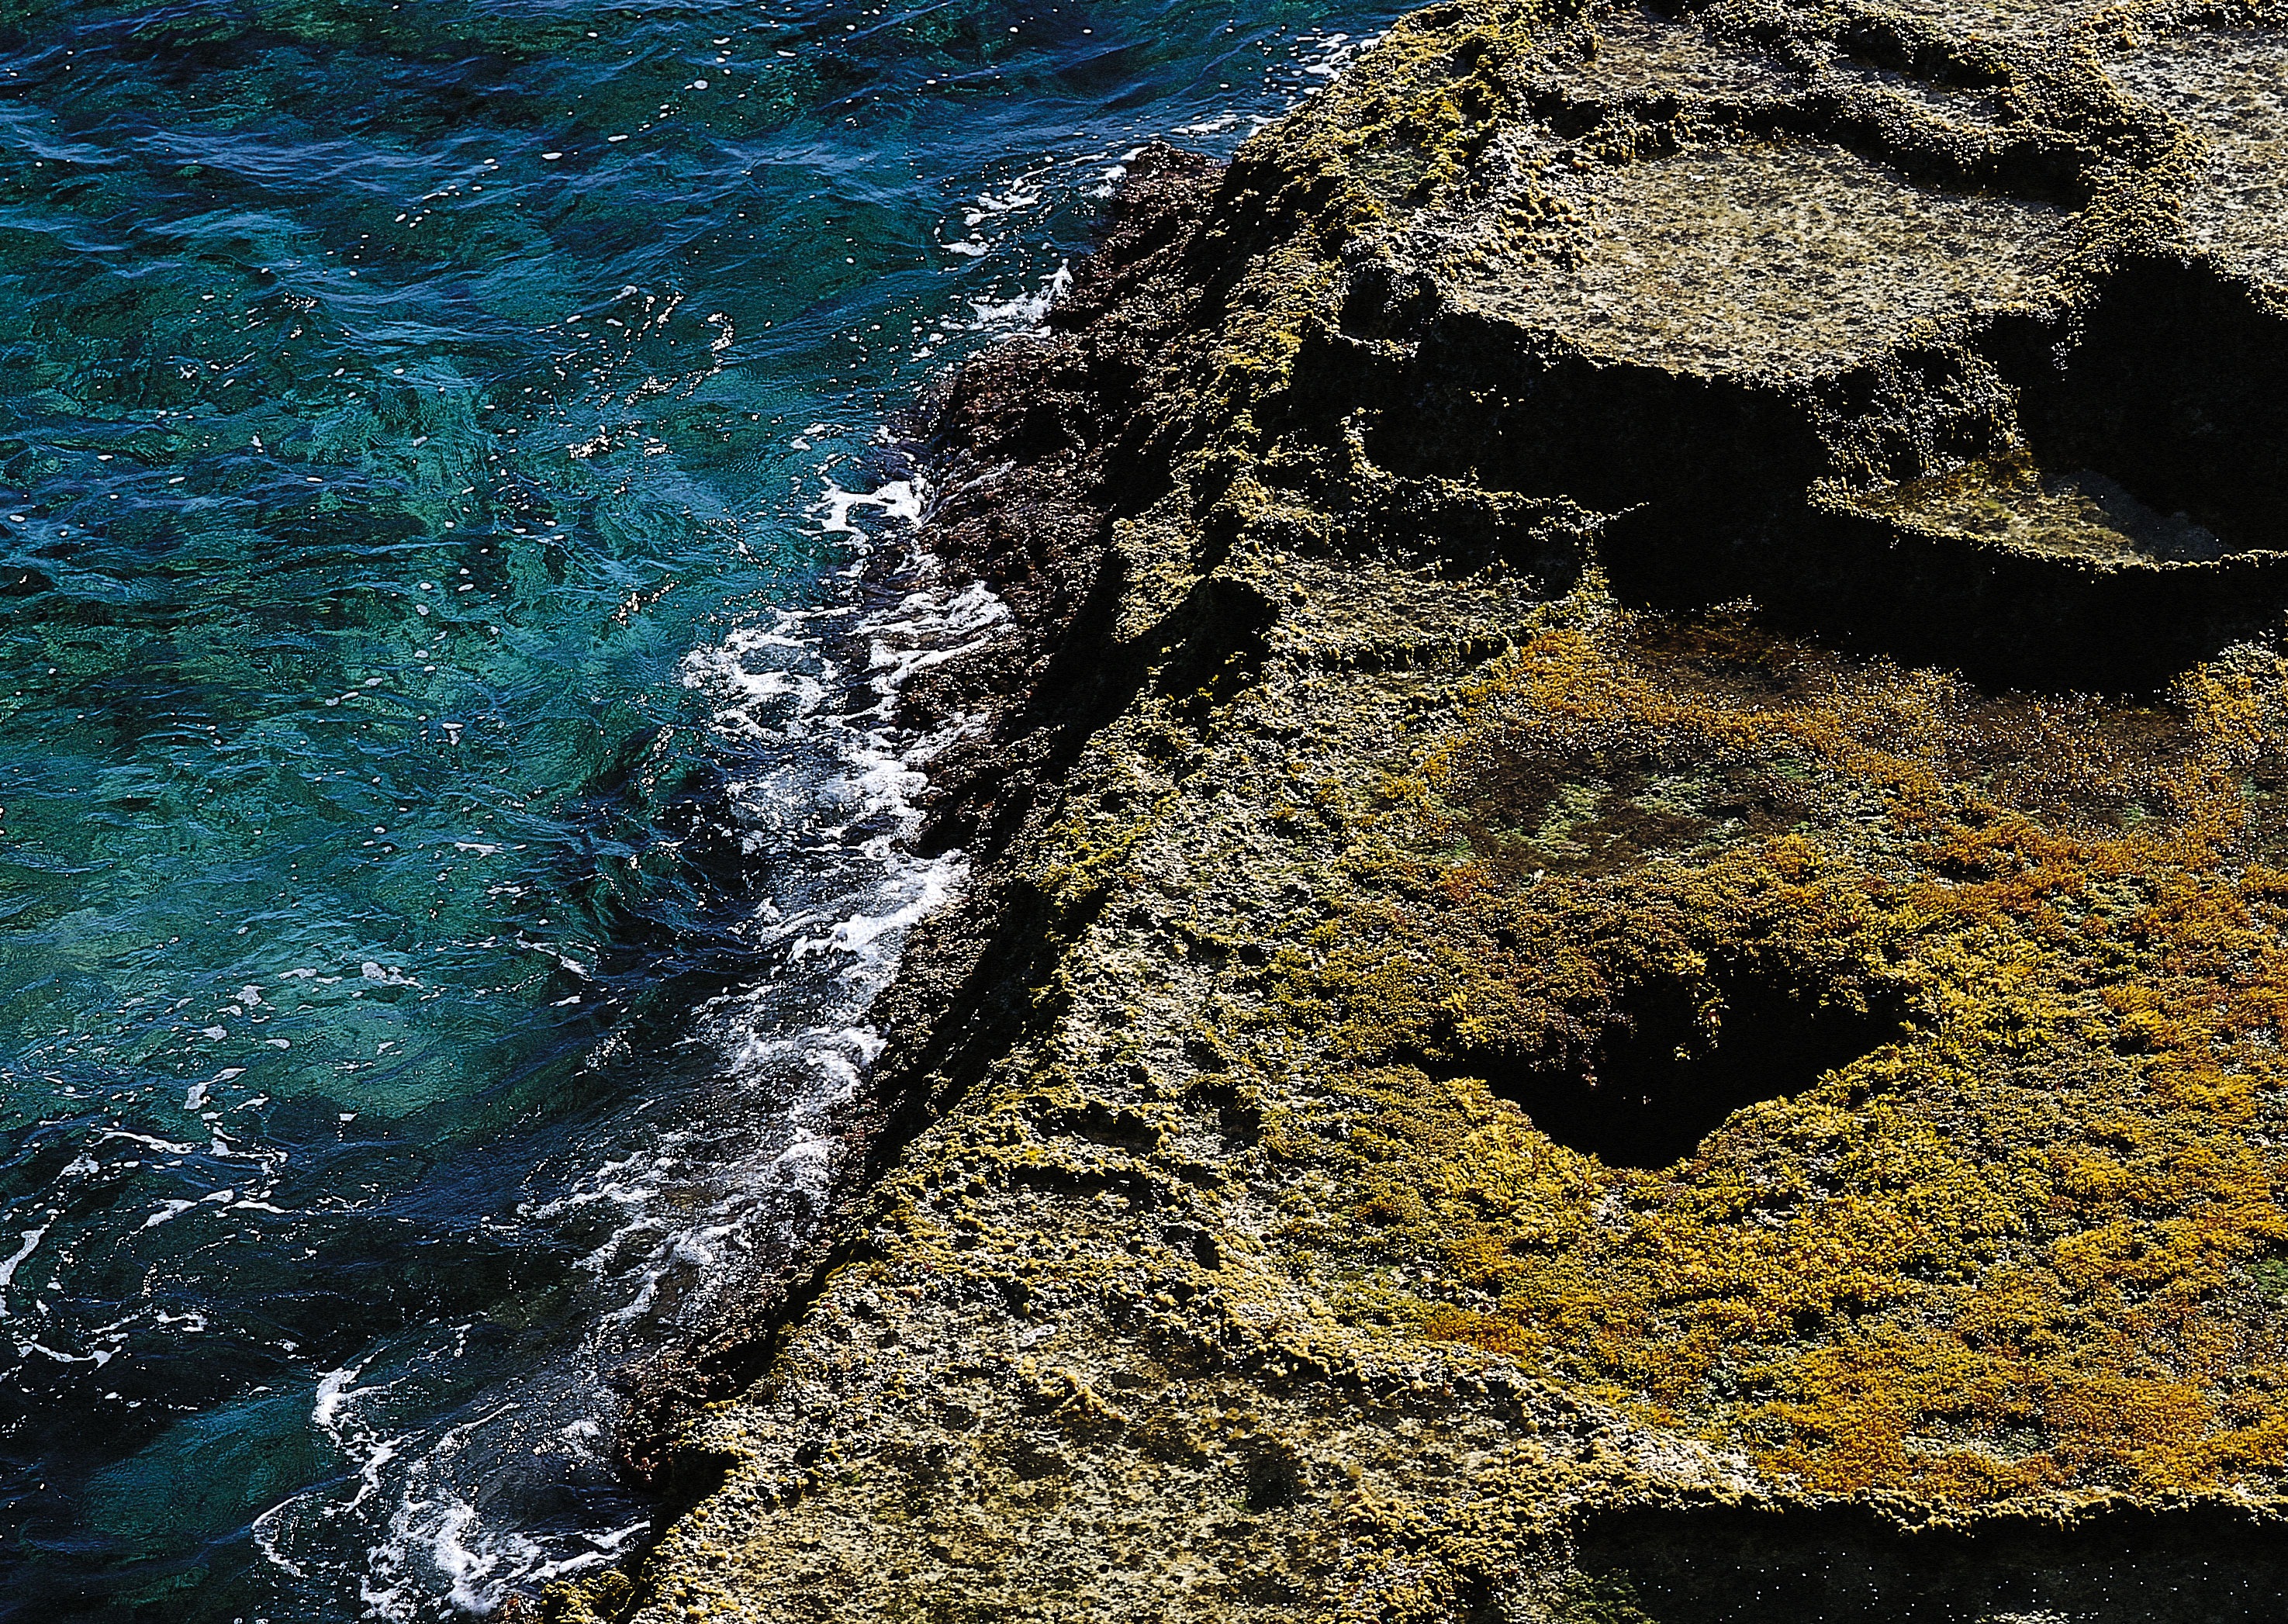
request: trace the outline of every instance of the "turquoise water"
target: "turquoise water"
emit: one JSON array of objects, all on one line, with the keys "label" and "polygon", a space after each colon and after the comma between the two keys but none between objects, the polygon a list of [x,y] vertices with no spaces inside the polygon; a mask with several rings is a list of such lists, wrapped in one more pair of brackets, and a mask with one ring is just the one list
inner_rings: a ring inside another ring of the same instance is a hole
[{"label": "turquoise water", "polygon": [[803,1232],[875,1044],[863,1016],[909,922],[961,879],[902,850],[928,740],[902,733],[888,706],[904,657],[993,637],[998,606],[935,580],[914,543],[928,473],[893,426],[933,375],[1034,321],[1127,152],[1158,133],[1219,152],[1324,78],[1383,14],[1285,6],[557,3],[33,4],[0,11],[0,1618],[213,1620],[457,1617],[640,1544],[648,1507],[610,1469],[611,1371],[675,1340]]}]

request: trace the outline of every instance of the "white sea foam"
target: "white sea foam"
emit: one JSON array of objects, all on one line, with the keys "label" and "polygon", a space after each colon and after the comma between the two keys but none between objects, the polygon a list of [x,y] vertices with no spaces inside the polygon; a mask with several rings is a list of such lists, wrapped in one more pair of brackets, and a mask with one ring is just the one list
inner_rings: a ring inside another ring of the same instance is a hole
[{"label": "white sea foam", "polygon": [[[312,1395],[311,1426],[354,1466],[349,1484],[301,1493],[257,1519],[257,1544],[274,1563],[299,1575],[342,1549],[346,1525],[369,1528],[356,1586],[369,1617],[410,1623],[439,1606],[481,1613],[510,1592],[613,1561],[646,1525],[635,1522],[603,1533],[523,1525],[492,1489],[502,1461],[545,1454],[571,1476],[606,1481],[613,1403],[600,1376],[620,1360],[694,1333],[759,1266],[787,1256],[805,1239],[840,1173],[843,1119],[884,1045],[866,1011],[894,972],[906,931],[957,891],[967,870],[959,852],[925,857],[912,850],[927,761],[975,723],[959,716],[922,731],[901,719],[898,693],[918,673],[1005,635],[1008,610],[983,587],[953,582],[918,547],[931,496],[918,472],[846,483],[846,452],[822,467],[822,493],[808,512],[818,533],[843,543],[854,559],[838,602],[774,611],[687,656],[680,673],[729,752],[753,764],[726,792],[728,825],[778,889],[755,904],[745,931],[762,974],[695,1011],[690,1039],[714,1050],[721,1083],[702,1100],[679,1099],[676,1122],[641,1131],[640,1119],[592,1168],[517,1214],[537,1234],[580,1238],[580,1265],[599,1295],[596,1321],[576,1371],[520,1387],[528,1402],[491,1406],[438,1433],[391,1423],[392,1387],[358,1363],[326,1374]],[[406,1369],[459,1356],[439,1327],[420,1350],[393,1348],[386,1356]],[[886,600],[867,579],[885,556],[907,588]],[[360,970],[368,985],[398,974],[377,963]]]},{"label": "white sea foam", "polygon": [[311,1423],[338,1442],[342,1436],[338,1422],[345,1406],[354,1393],[350,1385],[362,1367],[348,1367],[325,1373],[318,1382]]},{"label": "white sea foam", "polygon": [[1036,291],[1003,301],[969,300],[973,318],[971,326],[974,331],[1011,333],[1037,330],[1053,305],[1071,287],[1072,276],[1069,261],[1065,261],[1044,277]]},{"label": "white sea foam", "polygon": [[47,1234],[49,1226],[44,1225],[20,1232],[20,1245],[15,1252],[4,1259],[0,1259],[0,1318],[6,1318],[5,1294],[18,1268],[37,1248]]},{"label": "white sea foam", "polygon": [[[848,551],[839,601],[768,612],[687,655],[679,674],[731,757],[746,763],[726,788],[727,834],[771,883],[740,928],[761,973],[692,1011],[686,1042],[712,1054],[720,1081],[703,1096],[677,1095],[673,1123],[653,1124],[639,1105],[588,1166],[520,1208],[515,1222],[574,1255],[597,1298],[589,1342],[558,1371],[528,1373],[512,1405],[481,1398],[441,1432],[413,1398],[463,1354],[467,1327],[436,1327],[385,1354],[390,1365],[330,1371],[312,1393],[311,1427],[346,1459],[347,1482],[297,1496],[256,1519],[257,1543],[274,1564],[298,1573],[363,1541],[364,1565],[352,1578],[369,1617],[411,1624],[445,1608],[482,1613],[509,1594],[616,1560],[647,1523],[568,1526],[556,1509],[528,1517],[498,1485],[514,1471],[608,1486],[614,1406],[601,1377],[622,1360],[685,1340],[809,1235],[842,1174],[847,1117],[886,1042],[868,1017],[915,923],[957,893],[969,871],[958,852],[925,856],[913,849],[928,762],[976,723],[957,715],[925,732],[901,719],[898,694],[925,672],[1007,635],[1008,608],[983,587],[944,578],[926,552],[928,482],[880,453],[854,453],[849,431],[822,422],[804,427],[790,447],[823,456],[810,527]],[[990,275],[956,307],[966,319],[916,323],[916,360],[1037,330],[1072,281],[1070,265],[1043,236],[1060,210],[1108,194],[1142,149],[1139,133],[1029,163],[957,209],[936,234],[948,255]],[[1270,91],[1288,106],[1314,92],[1374,41],[1330,34],[1296,38]],[[1183,134],[1226,148],[1268,121],[1263,100],[1189,113]],[[617,350],[593,374],[602,401],[632,400],[650,385],[613,383]],[[569,451],[591,458],[632,440],[613,422]],[[886,601],[870,585],[888,548],[906,590]],[[497,840],[457,841],[456,860],[494,856]],[[516,946],[561,958],[548,944],[517,938]]]},{"label": "white sea foam", "polygon": [[[744,1151],[727,1161],[714,1135],[663,1135],[651,1151],[609,1162],[593,1177],[532,1214],[543,1221],[606,1204],[622,1219],[608,1240],[585,1255],[585,1267],[632,1287],[611,1317],[623,1325],[666,1312],[687,1321],[715,1300],[727,1281],[724,1261],[785,1247],[830,1188],[836,1164],[835,1113],[851,1100],[882,1043],[863,1014],[894,971],[905,931],[954,893],[966,870],[957,852],[926,859],[910,852],[925,763],[972,723],[960,717],[928,733],[902,726],[895,709],[900,687],[926,664],[984,646],[1006,622],[1006,608],[981,587],[936,586],[926,557],[910,566],[921,582],[889,606],[783,610],[687,659],[683,681],[709,698],[715,726],[728,739],[776,741],[759,773],[730,787],[735,816],[777,844],[788,892],[767,899],[754,915],[757,945],[779,947],[787,972],[716,1000],[700,1013],[702,1026],[723,1050],[739,1097],[771,1105],[743,1128]],[[830,480],[814,512],[823,533],[852,536],[862,553],[919,525],[927,505],[926,486],[911,477],[852,492]],[[790,978],[799,975],[811,1019],[795,1025],[785,1020]],[[844,677],[833,649],[864,647],[863,673]]]}]

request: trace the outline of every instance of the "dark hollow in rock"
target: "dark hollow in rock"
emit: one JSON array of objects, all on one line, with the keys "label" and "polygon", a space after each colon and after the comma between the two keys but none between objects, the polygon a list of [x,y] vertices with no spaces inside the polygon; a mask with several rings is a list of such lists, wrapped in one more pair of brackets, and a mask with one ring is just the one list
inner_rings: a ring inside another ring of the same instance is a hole
[{"label": "dark hollow in rock", "polygon": [[2220,1508],[2109,1510],[2068,1526],[2006,1516],[1961,1528],[1904,1532],[1863,1507],[1833,1504],[1819,1507],[1634,1507],[1593,1515],[1579,1532],[1569,1594],[1553,1616],[1569,1620],[1631,1620],[1644,1624],[1997,1624],[2072,1620],[2077,1624],[2271,1624],[2288,1589],[2288,1565],[2277,1538],[2250,1517]]},{"label": "dark hollow in rock", "polygon": [[2028,441],[2038,460],[2054,465],[2085,464],[2111,477],[2142,503],[2161,515],[2182,514],[2215,535],[2225,552],[2288,550],[2288,400],[2279,383],[2288,373],[2288,322],[2251,297],[2248,289],[2206,266],[2165,259],[2138,259],[2120,267],[2085,320],[2080,340],[2062,368],[2029,367],[2022,388],[2020,414]]},{"label": "dark hollow in rock", "polygon": [[1291,1454],[1280,1449],[1267,1449],[1252,1454],[1244,1462],[1244,1486],[1243,1503],[1246,1511],[1258,1514],[1277,1510],[1296,1503],[1303,1495],[1305,1484],[1299,1465]]},{"label": "dark hollow in rock", "polygon": [[1366,442],[1376,461],[1404,477],[1471,480],[1514,499],[1566,500],[1606,516],[1595,549],[1618,594],[1637,604],[1679,611],[1752,598],[1776,624],[2023,686],[2136,690],[2277,622],[2288,599],[2288,400],[2276,386],[2288,363],[2288,316],[2252,286],[2201,263],[2143,256],[2114,265],[2094,303],[2071,316],[2005,314],[1932,351],[1903,352],[1808,380],[1748,371],[1706,375],[1593,354],[1472,309],[1447,308],[1427,321],[1408,362],[1374,376],[1388,406]]},{"label": "dark hollow in rock", "polygon": [[1904,1033],[1903,1011],[1879,1001],[1864,1009],[1823,996],[1818,989],[1742,974],[1723,978],[1722,1005],[1712,1028],[1696,1012],[1691,987],[1680,980],[1655,981],[1633,988],[1617,1001],[1613,1018],[1586,1050],[1563,1064],[1521,1064],[1496,1056],[1475,1058],[1466,1069],[1483,1076],[1492,1093],[1519,1105],[1548,1138],[1618,1167],[1658,1169],[1686,1157],[1732,1113],[1758,1101],[1791,1097]]}]

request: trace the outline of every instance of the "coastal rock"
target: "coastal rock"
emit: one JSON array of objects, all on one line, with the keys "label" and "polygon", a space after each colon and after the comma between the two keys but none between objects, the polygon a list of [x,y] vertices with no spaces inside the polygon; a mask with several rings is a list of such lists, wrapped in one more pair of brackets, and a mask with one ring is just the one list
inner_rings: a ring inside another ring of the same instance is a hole
[{"label": "coastal rock", "polygon": [[1566,8],[1460,1],[1416,13],[1230,166],[1148,154],[1048,329],[973,362],[945,402],[935,550],[1012,604],[1011,638],[910,687],[914,705],[982,720],[941,763],[933,839],[976,865],[966,898],[920,932],[890,995],[866,1190],[807,1281],[693,1360],[719,1394],[681,1439],[690,1505],[637,1573],[554,1598],[565,1617],[790,1620],[2259,1620],[2277,1616],[2288,1448],[2288,670],[2273,639],[2288,592],[2288,13],[2279,7],[1943,0]]}]

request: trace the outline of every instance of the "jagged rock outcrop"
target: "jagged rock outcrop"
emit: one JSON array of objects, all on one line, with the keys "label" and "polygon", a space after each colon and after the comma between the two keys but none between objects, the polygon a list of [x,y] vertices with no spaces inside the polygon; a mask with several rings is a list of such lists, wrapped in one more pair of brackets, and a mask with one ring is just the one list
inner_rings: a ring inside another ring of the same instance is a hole
[{"label": "jagged rock outcrop", "polygon": [[870,1193],[766,1337],[703,1356],[744,1381],[692,1425],[684,1455],[719,1476],[638,1573],[556,1604],[609,1619],[2239,1620],[2277,1616],[2288,1448],[2288,671],[2272,639],[2288,592],[2288,12],[2274,7],[1926,0],[1569,8],[1458,1],[1409,17],[1332,89],[1219,170],[1155,154],[1048,332],[977,360],[947,401],[938,550],[1010,598],[1019,631],[914,697],[991,724],[943,764],[935,838],[975,854],[972,893],[921,936],[892,996]]}]

